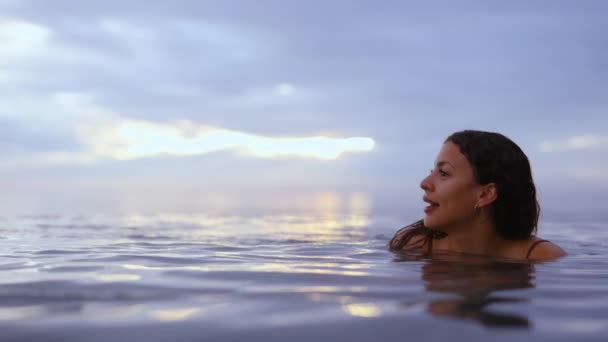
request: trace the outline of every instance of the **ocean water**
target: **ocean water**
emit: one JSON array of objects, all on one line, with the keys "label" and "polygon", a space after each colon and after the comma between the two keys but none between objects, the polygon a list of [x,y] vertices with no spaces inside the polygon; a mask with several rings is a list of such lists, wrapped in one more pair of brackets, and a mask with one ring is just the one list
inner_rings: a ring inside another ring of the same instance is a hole
[{"label": "ocean water", "polygon": [[69,216],[63,215],[0,216],[0,341],[231,341],[246,338],[250,341],[374,341],[404,339],[467,341],[505,340],[530,341],[608,341],[608,221],[586,217],[566,219],[542,219],[541,235],[562,245],[570,255],[558,261],[534,264],[499,262],[473,256],[445,255],[431,259],[416,255],[395,255],[384,247],[396,229],[408,222],[386,215],[284,212],[259,214],[149,214]]}]

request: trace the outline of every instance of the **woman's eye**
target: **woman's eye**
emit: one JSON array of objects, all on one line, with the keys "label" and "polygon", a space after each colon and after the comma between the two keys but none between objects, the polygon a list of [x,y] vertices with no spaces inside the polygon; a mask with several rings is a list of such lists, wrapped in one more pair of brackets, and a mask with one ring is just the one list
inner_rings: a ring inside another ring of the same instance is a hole
[{"label": "woman's eye", "polygon": [[[442,170],[438,169],[436,171],[439,175],[443,177],[448,176],[448,173]],[[436,170],[432,169],[430,171],[431,175]]]}]

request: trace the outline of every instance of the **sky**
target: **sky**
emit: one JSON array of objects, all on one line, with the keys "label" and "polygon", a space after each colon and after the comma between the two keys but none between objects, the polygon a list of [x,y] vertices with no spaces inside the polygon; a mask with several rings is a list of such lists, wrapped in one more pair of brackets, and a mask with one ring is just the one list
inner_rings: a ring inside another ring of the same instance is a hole
[{"label": "sky", "polygon": [[2,213],[159,210],[205,210],[215,208],[267,206],[291,210],[310,205],[410,212],[422,208],[419,181],[427,174],[442,143],[449,134],[466,128],[502,132],[520,145],[530,158],[543,206],[547,211],[580,210],[602,211],[608,198],[608,27],[605,17],[608,6],[604,1],[294,1],[151,1],[0,0],[0,177]]}]

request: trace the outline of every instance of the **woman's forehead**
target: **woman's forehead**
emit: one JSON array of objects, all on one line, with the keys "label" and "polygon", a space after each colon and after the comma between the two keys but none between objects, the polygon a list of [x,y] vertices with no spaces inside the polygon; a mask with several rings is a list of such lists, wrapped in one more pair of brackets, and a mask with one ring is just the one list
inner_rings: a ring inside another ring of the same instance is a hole
[{"label": "woman's forehead", "polygon": [[457,168],[462,165],[468,165],[468,161],[464,155],[461,152],[459,147],[453,143],[448,141],[449,142],[444,143],[441,148],[435,162],[438,167],[441,164],[451,164],[452,167]]}]

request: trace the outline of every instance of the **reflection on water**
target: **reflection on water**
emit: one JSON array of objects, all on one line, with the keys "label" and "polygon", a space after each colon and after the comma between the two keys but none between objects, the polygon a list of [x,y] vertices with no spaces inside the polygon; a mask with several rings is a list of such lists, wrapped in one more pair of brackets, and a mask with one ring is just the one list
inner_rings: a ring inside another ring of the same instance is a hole
[{"label": "reflection on water", "polygon": [[381,312],[379,307],[373,304],[343,304],[343,310],[349,314],[356,317],[360,317],[371,318],[380,316]]},{"label": "reflection on water", "polygon": [[[258,333],[251,341],[271,341],[266,334],[290,341],[330,340],[371,341],[402,338],[405,331],[435,341],[450,339],[459,331],[472,334],[471,340],[495,340],[508,335],[477,326],[515,330],[528,341],[557,341],[561,337],[579,340],[608,332],[605,322],[608,271],[603,242],[583,245],[560,262],[528,265],[456,255],[436,255],[433,259],[409,254],[396,256],[386,250],[386,243],[393,231],[382,217],[369,217],[365,196],[345,196],[326,193],[319,196],[317,211],[219,215],[207,213],[77,217],[73,216],[22,217],[1,222],[0,231],[0,331],[17,331],[13,336],[1,336],[1,340],[26,340],[31,331],[44,337],[29,340],[94,341],[141,339],[149,341],[210,340],[231,341]],[[157,334],[155,328],[167,329],[164,334]]]},{"label": "reflection on water", "polygon": [[[426,261],[421,268],[421,276],[427,291],[455,295],[448,298],[443,298],[430,301],[427,308],[428,312],[435,316],[441,317],[473,320],[485,326],[494,327],[531,328],[531,323],[526,315],[500,310],[500,306],[492,304],[527,302],[527,297],[500,294],[499,291],[533,288],[534,265],[526,263],[514,263],[495,261],[468,256],[443,255]],[[405,256],[397,261],[409,261],[417,257]]]},{"label": "reflection on water", "polygon": [[141,279],[141,276],[133,274],[99,274],[94,276],[95,279],[102,282],[118,282],[137,281]]},{"label": "reflection on water", "polygon": [[[330,242],[343,239],[345,235],[351,237],[365,235],[365,229],[371,225],[372,200],[368,194],[359,192],[344,194],[333,192],[321,192],[308,197],[306,207],[311,209],[304,213],[295,213],[289,212],[244,216],[240,215],[234,216],[229,215],[158,213],[145,215],[136,213],[118,217],[119,222],[108,222],[105,226],[113,226],[120,225],[128,228],[130,232],[129,238],[154,239],[161,241],[167,241],[171,239],[182,240],[186,238],[191,241],[203,238],[207,239],[211,237],[223,238],[227,237],[242,238],[265,236],[273,238],[281,237],[285,240],[301,240],[321,242]],[[99,217],[96,221],[106,221],[107,217]],[[302,200],[294,199],[296,203]],[[172,227],[168,231],[165,227]]]},{"label": "reflection on water", "polygon": [[162,321],[176,321],[188,319],[201,311],[201,308],[197,307],[193,307],[191,308],[184,308],[170,309],[156,310],[151,312],[151,316],[156,319]]}]

